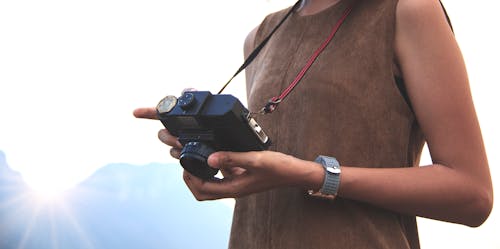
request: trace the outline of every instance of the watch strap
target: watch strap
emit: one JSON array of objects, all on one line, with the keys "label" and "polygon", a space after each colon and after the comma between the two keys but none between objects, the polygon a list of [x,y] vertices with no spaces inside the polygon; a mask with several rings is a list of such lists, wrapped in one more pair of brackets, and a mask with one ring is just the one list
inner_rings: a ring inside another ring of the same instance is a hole
[{"label": "watch strap", "polygon": [[320,163],[324,167],[325,171],[325,176],[322,187],[319,191],[316,192],[310,189],[308,192],[310,196],[317,197],[324,199],[334,200],[338,192],[339,187],[340,183],[340,175],[341,171],[339,162],[333,157],[324,156],[320,155],[315,160],[315,162]]}]

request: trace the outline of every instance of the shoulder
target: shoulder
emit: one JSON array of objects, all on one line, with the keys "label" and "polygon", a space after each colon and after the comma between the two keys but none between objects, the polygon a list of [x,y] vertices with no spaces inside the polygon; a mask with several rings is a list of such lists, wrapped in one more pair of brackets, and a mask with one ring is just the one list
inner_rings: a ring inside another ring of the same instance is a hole
[{"label": "shoulder", "polygon": [[401,25],[408,25],[421,27],[425,24],[429,24],[439,22],[446,21],[446,17],[444,13],[443,9],[439,0],[399,0],[397,4],[396,13],[397,19],[397,23]]},{"label": "shoulder", "polygon": [[250,32],[247,36],[244,43],[244,51],[245,57],[246,59],[255,47],[255,44],[256,34],[259,28],[259,25],[252,30]]},{"label": "shoulder", "polygon": [[395,39],[396,53],[400,55],[405,53],[410,54],[425,52],[428,49],[439,50],[439,47],[446,46],[455,46],[456,41],[453,34],[442,6],[439,0],[399,0],[396,10],[396,35]]},{"label": "shoulder", "polygon": [[438,0],[398,0],[398,8],[402,11],[424,11],[434,7],[431,6],[440,6],[440,1]]},{"label": "shoulder", "polygon": [[283,17],[292,7],[287,7],[289,8],[284,9],[268,14],[262,21],[259,25],[250,31],[246,38],[244,43],[244,47],[245,57],[247,57],[255,47],[258,42],[263,39],[263,35],[267,33],[270,29],[274,28]]}]

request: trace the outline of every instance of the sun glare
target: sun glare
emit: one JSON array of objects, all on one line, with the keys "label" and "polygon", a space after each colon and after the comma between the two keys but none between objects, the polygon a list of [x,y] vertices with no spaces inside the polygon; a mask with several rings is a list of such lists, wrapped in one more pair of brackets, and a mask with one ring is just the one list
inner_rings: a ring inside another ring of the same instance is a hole
[{"label": "sun glare", "polygon": [[37,200],[41,202],[51,202],[56,201],[61,199],[63,195],[68,189],[68,187],[63,186],[59,183],[47,180],[48,181],[43,181],[34,183],[30,183],[29,185],[33,192]]}]

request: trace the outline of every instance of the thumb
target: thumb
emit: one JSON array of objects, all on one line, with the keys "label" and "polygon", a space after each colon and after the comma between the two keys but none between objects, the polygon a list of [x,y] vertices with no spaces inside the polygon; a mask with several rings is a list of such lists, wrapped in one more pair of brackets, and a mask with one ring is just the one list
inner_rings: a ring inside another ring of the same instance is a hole
[{"label": "thumb", "polygon": [[220,169],[225,168],[229,168],[238,167],[242,168],[247,169],[253,168],[257,166],[261,156],[260,156],[259,152],[215,152],[209,156],[208,160],[208,164],[212,167]]}]

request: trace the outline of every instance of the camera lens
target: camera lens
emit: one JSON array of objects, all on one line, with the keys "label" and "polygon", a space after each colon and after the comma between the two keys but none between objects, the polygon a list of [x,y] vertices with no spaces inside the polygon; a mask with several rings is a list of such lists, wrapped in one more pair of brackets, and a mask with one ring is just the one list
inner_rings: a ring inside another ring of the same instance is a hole
[{"label": "camera lens", "polygon": [[213,168],[208,165],[207,160],[209,155],[216,151],[211,147],[201,142],[188,142],[184,147],[181,152],[180,157],[180,162],[184,169],[195,176],[206,180],[210,179],[217,174],[218,170]]}]

